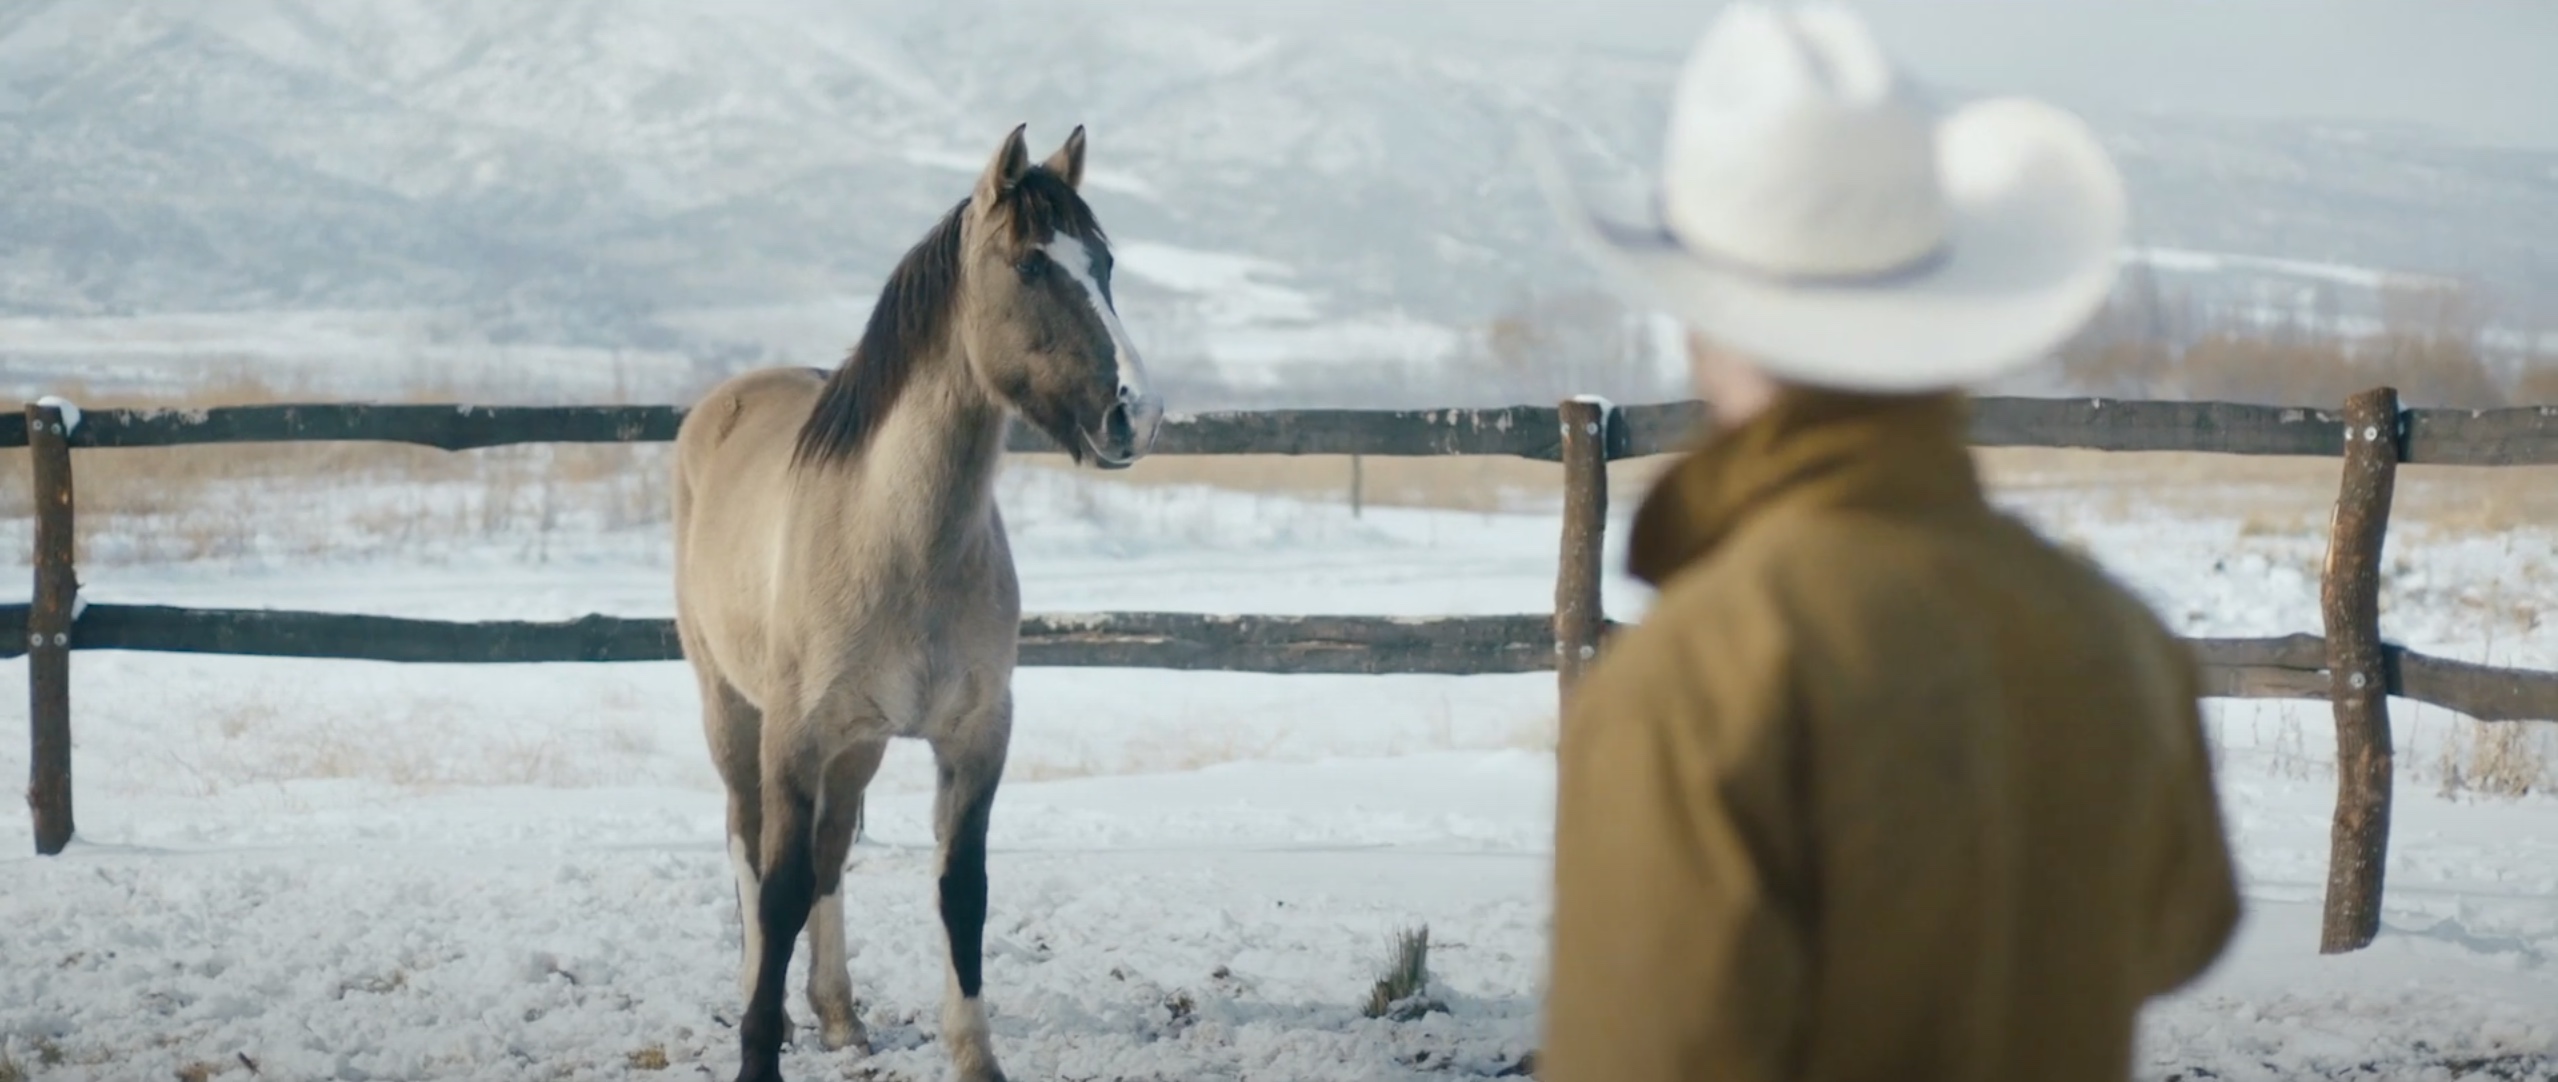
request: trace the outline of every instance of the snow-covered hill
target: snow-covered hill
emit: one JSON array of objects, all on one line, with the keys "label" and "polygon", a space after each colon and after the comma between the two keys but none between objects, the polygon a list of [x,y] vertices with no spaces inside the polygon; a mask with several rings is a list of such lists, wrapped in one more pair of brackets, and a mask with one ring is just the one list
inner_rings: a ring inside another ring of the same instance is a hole
[{"label": "snow-covered hill", "polygon": [[[1558,123],[1575,143],[1625,167],[1650,159],[1675,49],[1636,53],[1507,39],[1426,38],[1317,21],[1241,20],[1208,5],[1137,5],[1081,0],[511,2],[500,0],[0,0],[0,315],[63,317],[288,310],[440,310],[456,335],[703,353],[745,345],[823,362],[779,313],[837,312],[865,295],[1016,121],[1049,142],[1080,121],[1094,132],[1094,202],[1120,239],[1254,269],[1245,296],[1158,276],[1130,283],[1131,321],[1174,352],[1428,354],[1527,295],[1586,289],[1514,155],[1522,121]],[[2416,133],[2126,115],[2098,116],[2132,175],[2145,247],[2285,260],[2478,278],[2508,310],[2558,309],[2558,272],[2534,242],[2558,226],[2558,155],[2469,149]],[[2254,272],[2206,274],[2205,288],[2257,297]]]}]

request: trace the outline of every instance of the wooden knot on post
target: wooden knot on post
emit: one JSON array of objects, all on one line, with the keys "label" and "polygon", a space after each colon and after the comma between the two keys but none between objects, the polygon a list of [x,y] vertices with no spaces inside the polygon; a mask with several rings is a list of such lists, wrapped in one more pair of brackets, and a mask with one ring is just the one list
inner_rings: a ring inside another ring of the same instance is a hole
[{"label": "wooden knot on post", "polygon": [[2336,733],[2337,798],[2331,832],[2331,853],[2322,930],[2321,953],[2346,953],[2369,945],[2379,932],[2394,776],[2394,749],[2390,722],[2385,652],[2377,618],[2381,562],[2403,436],[2396,391],[2384,387],[2353,396],[2343,409],[2342,477],[2322,579],[2322,613]]},{"label": "wooden knot on post", "polygon": [[1560,556],[1554,617],[1559,693],[1564,699],[1596,660],[1606,621],[1601,596],[1608,480],[1607,469],[1613,409],[1603,401],[1584,397],[1564,401],[1559,408],[1564,489]]},{"label": "wooden knot on post", "polygon": [[27,629],[30,701],[30,779],[27,796],[38,855],[61,853],[74,833],[69,708],[69,659],[78,588],[74,564],[73,493],[68,427],[62,408],[33,403],[26,407],[35,509],[34,579]]}]

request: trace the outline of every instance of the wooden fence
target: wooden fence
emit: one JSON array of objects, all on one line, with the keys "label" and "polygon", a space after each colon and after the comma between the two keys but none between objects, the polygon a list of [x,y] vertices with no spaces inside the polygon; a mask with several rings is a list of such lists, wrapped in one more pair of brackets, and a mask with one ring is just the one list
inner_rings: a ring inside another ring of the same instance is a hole
[{"label": "wooden fence", "polygon": [[[2323,583],[2324,636],[2192,640],[2211,696],[2331,699],[2338,727],[2338,795],[2322,950],[2347,951],[2368,944],[2377,932],[2393,771],[2387,699],[2422,700],[2487,721],[2558,720],[2558,673],[2505,669],[2425,656],[2382,641],[2376,612],[2381,553],[2398,463],[2489,465],[2558,464],[2558,409],[2400,410],[2393,390],[2358,394],[2342,412],[2220,403],[1994,398],[1976,400],[1971,439],[1980,446],[2340,457],[2345,465]],[[69,652],[100,649],[445,663],[666,661],[682,656],[671,621],[594,616],[559,622],[446,622],[344,614],[80,604],[73,560],[73,450],[258,442],[379,441],[461,450],[530,443],[664,442],[674,438],[683,410],[661,406],[563,408],[329,404],[92,412],[67,425],[62,409],[40,404],[0,420],[0,448],[29,447],[35,484],[35,586],[29,606],[0,606],[0,627],[24,626],[25,636],[0,636],[0,657],[30,657],[31,804],[38,853],[58,853],[71,836]],[[1116,613],[1027,616],[1022,627],[1022,664],[1294,673],[1511,673],[1554,670],[1565,692],[1595,658],[1610,625],[1600,602],[1609,461],[1676,452],[1704,417],[1697,402],[1617,408],[1580,398],[1552,407],[1410,411],[1314,410],[1211,414],[1167,421],[1156,454],[1499,455],[1561,462],[1566,477],[1555,607],[1551,614],[1433,618]],[[1012,451],[1055,452],[1043,434],[1016,426]]]}]

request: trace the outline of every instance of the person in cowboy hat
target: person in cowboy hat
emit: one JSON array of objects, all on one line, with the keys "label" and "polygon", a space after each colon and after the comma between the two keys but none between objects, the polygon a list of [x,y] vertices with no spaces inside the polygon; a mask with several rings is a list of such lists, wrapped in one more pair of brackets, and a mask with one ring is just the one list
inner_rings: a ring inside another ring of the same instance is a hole
[{"label": "person in cowboy hat", "polygon": [[1965,386],[2022,368],[2073,331],[2109,293],[2126,210],[2121,180],[2095,138],[2071,115],[2031,100],[1988,100],[1940,116],[1923,106],[1856,17],[1841,9],[1734,5],[1710,25],[1678,81],[1652,223],[1630,223],[1592,211],[1541,153],[1540,170],[1580,248],[1625,289],[1682,319],[1715,429],[1657,484],[1631,527],[1630,569],[1658,590],[1649,616],[1617,638],[1572,694],[1560,736],[1551,954],[1537,1075],[1546,1082],[1645,1082],[1676,1079],[2112,1080],[2129,1077],[2136,1015],[2147,999],[2192,981],[2223,952],[2241,910],[2198,712],[2199,672],[2193,656],[2125,589],[1988,505],[1968,451]]}]

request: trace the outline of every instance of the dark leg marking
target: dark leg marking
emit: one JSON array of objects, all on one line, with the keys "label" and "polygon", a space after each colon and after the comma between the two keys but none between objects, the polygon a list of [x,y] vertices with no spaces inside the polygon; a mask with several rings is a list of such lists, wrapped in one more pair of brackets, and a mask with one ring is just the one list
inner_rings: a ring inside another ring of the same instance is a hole
[{"label": "dark leg marking", "polygon": [[763,958],[740,1030],[743,1051],[738,1082],[779,1082],[779,1053],[789,1027],[784,1009],[785,985],[795,943],[804,928],[814,899],[815,878],[811,850],[812,809],[795,795],[770,803],[767,807],[765,861],[758,918],[762,926]]},{"label": "dark leg marking", "polygon": [[[945,865],[939,880],[940,910],[950,945],[953,970],[962,996],[976,998],[981,990],[983,930],[988,910],[988,878],[986,868],[986,845],[995,786],[990,779],[974,783],[975,792],[968,794],[951,831]],[[953,780],[946,772],[943,783],[948,786]]]}]

